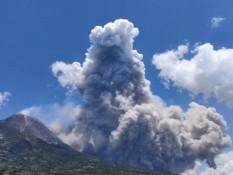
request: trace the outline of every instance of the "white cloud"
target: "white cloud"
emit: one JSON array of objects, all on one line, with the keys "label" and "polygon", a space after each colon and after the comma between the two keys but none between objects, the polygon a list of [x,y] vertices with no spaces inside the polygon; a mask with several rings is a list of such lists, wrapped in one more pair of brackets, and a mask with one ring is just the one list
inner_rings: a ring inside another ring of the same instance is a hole
[{"label": "white cloud", "polygon": [[76,89],[77,84],[78,85],[81,85],[83,81],[82,72],[82,68],[80,63],[79,62],[75,62],[71,64],[66,64],[62,62],[56,61],[58,62],[53,63],[51,67],[52,69],[53,75],[58,78],[58,80],[62,87],[68,87],[66,88]]},{"label": "white cloud", "polygon": [[[222,101],[229,105],[233,105],[233,79],[232,81],[233,73],[233,49],[222,48],[215,51],[214,47],[209,43],[201,45],[196,45],[194,50],[190,50],[187,45],[180,45],[177,50],[170,50],[160,54],[155,54],[153,58],[153,63],[160,72],[159,76],[168,84],[172,81],[175,86],[185,89],[189,91],[194,95],[202,94],[204,97],[204,99],[208,99],[212,94],[218,101]],[[185,59],[185,54],[190,53],[194,55],[189,59]]]},{"label": "white cloud", "polygon": [[215,169],[207,167],[202,171],[200,172],[197,171],[200,169],[201,164],[200,162],[196,162],[196,164],[195,168],[191,170],[188,170],[182,174],[185,175],[233,175],[233,151],[228,152],[224,153],[223,153],[217,156],[215,162],[216,160],[217,168],[218,169]]},{"label": "white cloud", "polygon": [[0,92],[0,109],[4,104],[5,106],[6,102],[10,101],[9,100],[9,96],[11,96],[11,93],[7,92]]},{"label": "white cloud", "polygon": [[212,27],[213,28],[218,28],[220,26],[221,22],[225,20],[225,18],[218,16],[216,17],[212,17],[211,21]]}]

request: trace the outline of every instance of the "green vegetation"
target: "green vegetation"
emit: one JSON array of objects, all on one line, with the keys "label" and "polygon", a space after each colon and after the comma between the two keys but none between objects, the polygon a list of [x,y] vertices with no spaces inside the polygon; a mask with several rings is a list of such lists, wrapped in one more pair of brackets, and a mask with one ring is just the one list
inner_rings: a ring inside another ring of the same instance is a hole
[{"label": "green vegetation", "polygon": [[6,122],[0,121],[0,174],[5,175],[164,175],[163,173],[159,173],[131,168],[117,166],[107,161],[101,160],[95,157],[89,155],[83,154],[79,152],[67,145],[63,143],[54,144],[48,143],[37,138],[32,136],[28,136],[20,132],[11,125],[7,125]]}]

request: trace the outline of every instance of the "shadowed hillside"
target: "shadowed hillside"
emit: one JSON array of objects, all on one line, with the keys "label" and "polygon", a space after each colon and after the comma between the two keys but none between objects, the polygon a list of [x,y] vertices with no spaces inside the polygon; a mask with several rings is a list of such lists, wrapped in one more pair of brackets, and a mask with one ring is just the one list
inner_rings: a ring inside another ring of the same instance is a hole
[{"label": "shadowed hillside", "polygon": [[99,175],[109,174],[114,175],[162,175],[162,173],[150,172],[136,169],[117,166],[109,162],[101,160],[95,157],[83,154],[78,152],[69,146],[65,144],[52,133],[46,126],[36,119],[23,115],[14,115],[4,120],[0,121],[0,174],[35,175],[59,174],[72,175],[72,174],[79,175],[90,175],[94,174]]}]

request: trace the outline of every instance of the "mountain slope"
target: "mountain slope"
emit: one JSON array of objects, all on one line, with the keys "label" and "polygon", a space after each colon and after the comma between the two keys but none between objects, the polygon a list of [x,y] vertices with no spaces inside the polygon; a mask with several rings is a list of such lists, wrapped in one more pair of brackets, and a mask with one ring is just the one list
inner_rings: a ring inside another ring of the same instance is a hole
[{"label": "mountain slope", "polygon": [[83,154],[78,152],[69,146],[65,144],[58,138],[42,123],[36,119],[25,115],[17,114],[10,117],[4,120],[0,121],[0,174],[17,174],[21,175],[48,174],[64,174],[89,175],[94,174],[109,175],[107,174],[116,175],[158,175],[163,173],[148,172],[141,170],[131,168],[121,167],[115,165],[106,161],[101,160],[95,157]]}]

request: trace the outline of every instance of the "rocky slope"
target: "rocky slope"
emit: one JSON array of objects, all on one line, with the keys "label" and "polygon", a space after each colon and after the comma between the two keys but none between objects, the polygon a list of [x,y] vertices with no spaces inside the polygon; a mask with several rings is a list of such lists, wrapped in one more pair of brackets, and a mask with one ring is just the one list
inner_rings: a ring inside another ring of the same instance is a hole
[{"label": "rocky slope", "polygon": [[34,118],[19,114],[10,116],[9,118],[0,121],[0,174],[7,175],[7,174],[22,175],[40,175],[44,174],[46,175],[50,174],[71,175],[73,174],[78,175],[90,175],[94,174],[109,175],[109,174],[114,175],[158,175],[163,173],[149,172],[136,169],[117,166],[109,162],[98,159],[98,158],[80,153],[64,143],[42,123],[38,120]]}]

